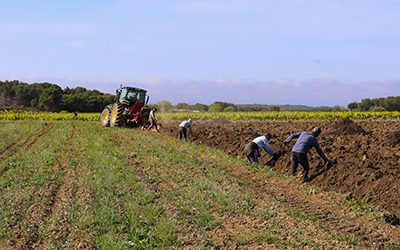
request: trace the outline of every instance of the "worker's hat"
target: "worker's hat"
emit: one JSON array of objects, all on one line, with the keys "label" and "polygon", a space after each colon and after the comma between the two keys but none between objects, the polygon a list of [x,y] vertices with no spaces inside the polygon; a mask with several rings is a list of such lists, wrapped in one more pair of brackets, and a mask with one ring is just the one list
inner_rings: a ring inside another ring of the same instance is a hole
[{"label": "worker's hat", "polygon": [[317,127],[313,128],[313,130],[311,132],[316,136],[318,136],[321,132],[322,131],[321,128]]}]

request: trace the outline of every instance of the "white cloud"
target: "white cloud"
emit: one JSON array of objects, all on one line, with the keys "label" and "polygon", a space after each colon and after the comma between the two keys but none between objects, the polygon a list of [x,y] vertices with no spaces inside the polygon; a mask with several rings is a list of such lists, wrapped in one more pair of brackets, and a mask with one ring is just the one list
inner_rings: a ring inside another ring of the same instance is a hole
[{"label": "white cloud", "polygon": [[218,14],[226,12],[240,11],[242,10],[263,2],[259,0],[187,0],[177,3],[174,7],[174,9],[179,12],[194,14]]},{"label": "white cloud", "polygon": [[63,35],[67,36],[74,35],[83,35],[87,34],[96,30],[94,26],[88,24],[82,23],[74,23],[52,22],[46,22],[42,23],[36,22],[14,22],[12,23],[0,23],[0,33],[9,34],[22,35],[35,33],[42,34],[58,35],[62,36]]},{"label": "white cloud", "polygon": [[72,48],[79,49],[84,47],[84,43],[81,41],[74,40],[74,41],[69,42],[68,46]]}]

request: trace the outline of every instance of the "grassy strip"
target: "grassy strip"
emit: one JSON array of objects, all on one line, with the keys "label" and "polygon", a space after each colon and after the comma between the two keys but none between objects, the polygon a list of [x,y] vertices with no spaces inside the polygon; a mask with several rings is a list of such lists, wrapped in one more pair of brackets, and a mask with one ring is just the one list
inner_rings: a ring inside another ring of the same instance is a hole
[{"label": "grassy strip", "polygon": [[[300,234],[296,226],[288,227],[291,219],[284,214],[278,214],[274,207],[277,202],[266,197],[259,200],[251,193],[248,183],[242,180],[231,178],[229,171],[229,164],[242,165],[243,161],[235,158],[220,155],[215,150],[185,143],[177,143],[172,139],[154,134],[136,133],[129,130],[111,131],[113,137],[126,141],[128,146],[125,154],[136,152],[137,160],[141,162],[147,173],[146,178],[148,182],[160,182],[163,189],[160,195],[160,202],[174,212],[180,223],[180,234],[185,234],[185,228],[190,228],[196,232],[197,238],[192,238],[189,243],[182,236],[181,244],[201,244],[205,247],[215,244],[221,244],[221,237],[233,237],[237,244],[259,244],[264,243],[277,245],[281,247],[298,247],[307,244],[319,245],[312,239],[322,235],[321,230],[313,228],[311,221],[299,227],[305,230]],[[236,219],[243,224],[243,220],[254,223],[234,232],[221,231],[219,236],[214,236],[209,232],[220,231],[220,224],[231,221],[234,225]],[[262,224],[267,218],[269,223],[259,227],[258,223]],[[282,219],[286,219],[284,224],[279,223]],[[214,242],[210,242],[210,238],[214,238]]]},{"label": "grassy strip", "polygon": [[11,122],[5,121],[0,121],[0,152],[4,153],[3,151],[7,149],[7,146],[11,146],[28,138],[34,134],[40,128],[45,125],[42,123],[33,123],[26,121],[15,122],[15,121]]},{"label": "grassy strip", "polygon": [[86,124],[79,121],[71,121],[66,126],[73,126],[68,131],[65,137],[60,137],[63,143],[62,152],[57,160],[60,164],[60,176],[62,176],[62,180],[59,186],[51,208],[51,212],[39,229],[39,235],[37,245],[38,248],[56,249],[67,249],[76,248],[80,242],[90,242],[90,234],[88,238],[84,231],[79,231],[77,227],[78,223],[73,220],[74,216],[73,210],[78,207],[83,207],[88,200],[78,199],[83,192],[89,193],[81,181],[82,177],[87,173],[86,169],[82,162],[85,156],[85,152],[87,140],[85,136],[86,130]]},{"label": "grassy strip", "polygon": [[84,181],[89,188],[93,193],[93,203],[88,209],[93,211],[93,213],[82,213],[79,221],[83,222],[82,228],[86,228],[93,232],[96,239],[95,246],[104,249],[116,248],[153,249],[162,249],[174,247],[177,241],[174,236],[175,224],[174,220],[167,218],[164,209],[153,204],[156,199],[156,194],[145,186],[137,179],[134,169],[127,167],[128,158],[121,149],[124,145],[119,145],[107,136],[106,130],[101,128],[95,124],[89,124],[86,132],[87,144],[85,163],[88,167],[89,174],[84,177]]},{"label": "grassy strip", "polygon": [[34,216],[30,214],[36,208],[46,207],[49,202],[49,194],[46,192],[50,185],[57,186],[62,182],[62,176],[55,169],[59,155],[62,151],[63,142],[66,138],[66,132],[71,127],[67,126],[59,126],[45,135],[29,149],[22,153],[6,159],[0,166],[3,168],[6,166],[10,169],[0,178],[0,199],[1,205],[0,218],[0,242],[13,237],[11,228],[20,228],[22,234],[32,235],[38,233],[31,231],[30,225],[19,224],[25,217]]},{"label": "grassy strip", "polygon": [[70,113],[61,113],[39,112],[25,112],[19,113],[8,112],[4,113],[0,113],[0,120],[44,120],[48,121],[57,120],[72,120],[95,121],[100,121],[100,113],[79,113],[76,117],[74,114]]}]

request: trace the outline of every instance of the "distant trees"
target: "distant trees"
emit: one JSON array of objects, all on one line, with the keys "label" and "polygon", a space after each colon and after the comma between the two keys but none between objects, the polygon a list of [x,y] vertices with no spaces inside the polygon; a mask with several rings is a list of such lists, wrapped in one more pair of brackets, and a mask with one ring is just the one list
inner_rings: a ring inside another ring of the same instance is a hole
[{"label": "distant trees", "polygon": [[195,104],[191,106],[192,110],[203,112],[207,112],[208,110],[208,106],[204,104],[198,103]]},{"label": "distant trees", "polygon": [[[110,94],[105,94],[95,90],[91,90],[81,87],[63,89],[58,85],[46,82],[29,84],[14,80],[16,81],[0,81],[0,107],[11,107],[56,112],[60,111],[77,112],[101,112],[105,106],[114,102],[115,96]],[[198,103],[193,105],[186,103],[178,103],[174,105],[166,99],[153,105],[158,108],[160,112],[184,111],[203,112],[260,112],[271,111],[275,112],[284,111],[323,111],[327,112],[346,111],[345,107],[338,106],[328,107],[323,106],[319,107],[311,107],[303,105],[277,105],[255,104],[235,104],[221,101],[217,101],[209,105]],[[356,111],[400,111],[400,96],[391,96],[384,98],[377,98],[373,99],[367,98],[361,100],[361,102],[352,102],[347,105],[347,110]]]},{"label": "distant trees", "polygon": [[17,81],[0,81],[0,106],[11,106],[19,108],[25,108],[46,111],[59,111],[63,110],[71,112],[99,112],[107,105],[114,101],[114,95],[108,94],[104,94],[96,90],[88,90],[85,88],[79,87],[71,89],[67,88],[64,90],[56,84],[46,83],[39,83],[29,84]]},{"label": "distant trees", "polygon": [[82,87],[75,88],[66,88],[63,93],[62,100],[61,105],[62,103],[62,109],[71,112],[75,111],[86,112],[98,112],[102,110],[105,106],[114,102],[115,96],[110,94],[104,94],[96,90],[88,90]]},{"label": "distant trees", "polygon": [[237,111],[237,107],[234,104],[225,102],[217,101],[213,103],[208,107],[208,111],[211,112],[232,112]]},{"label": "distant trees", "polygon": [[160,112],[170,112],[172,111],[174,107],[171,102],[164,100],[162,101],[161,101],[154,105]]},{"label": "distant trees", "polygon": [[191,105],[187,103],[177,103],[175,106],[175,110],[192,111],[207,112],[208,110],[208,106],[205,104],[197,103],[193,105]]},{"label": "distant trees", "polygon": [[351,102],[353,103],[349,103],[347,107],[349,110],[355,110],[359,107],[358,106],[357,102]]},{"label": "distant trees", "polygon": [[191,109],[191,105],[190,105],[186,103],[177,103],[175,106],[176,109],[190,110]]},{"label": "distant trees", "polygon": [[353,102],[348,104],[348,109],[350,110],[365,111],[400,111],[400,96],[388,96],[390,97],[382,98],[376,98],[372,99],[366,98],[367,99],[362,99],[361,102]]}]

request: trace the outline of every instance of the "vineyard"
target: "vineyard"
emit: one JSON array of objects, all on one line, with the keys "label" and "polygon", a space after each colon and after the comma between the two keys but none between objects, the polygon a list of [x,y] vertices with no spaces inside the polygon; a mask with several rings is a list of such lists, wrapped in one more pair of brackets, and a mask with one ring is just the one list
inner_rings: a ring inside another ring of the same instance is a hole
[{"label": "vineyard", "polygon": [[[400,119],[400,112],[219,112],[215,113],[201,112],[192,112],[190,113],[161,113],[156,116],[162,119],[185,119],[189,117],[193,119],[212,119],[223,118],[231,120],[311,120],[332,120],[340,118],[349,118],[357,120],[360,119]],[[54,113],[24,112],[0,112],[0,120],[22,120],[26,119],[33,120],[67,120],[74,119],[86,121],[99,121],[99,113],[82,113],[76,114],[64,112]]]},{"label": "vineyard", "polygon": [[[355,167],[349,171],[366,177],[363,184],[371,185],[371,200],[366,202],[361,190],[353,192],[356,197],[347,201],[339,187],[335,193],[319,182],[325,177],[334,182],[342,182],[344,187],[351,187],[352,179],[332,179],[331,172],[340,173],[346,166],[322,174],[309,185],[304,185],[285,174],[283,161],[273,170],[250,167],[239,153],[241,144],[269,127],[279,136],[310,125],[309,121],[255,121],[255,130],[251,131],[251,121],[229,121],[222,119],[206,120],[197,118],[194,122],[194,143],[176,141],[176,124],[185,114],[160,114],[163,124],[162,133],[123,128],[102,128],[98,123],[99,114],[69,114],[33,113],[10,114],[2,113],[0,117],[0,229],[0,249],[396,249],[400,248],[400,228],[386,223],[382,216],[384,209],[395,211],[398,203],[398,173],[395,168],[397,156],[389,156],[389,151],[380,156],[372,150],[368,157],[372,163],[379,163],[387,159],[391,161],[386,169],[384,164],[364,165],[360,168]],[[385,144],[374,136],[394,129],[399,122],[391,117],[389,121],[379,121],[376,125],[367,120],[361,123],[368,135],[351,135],[340,139],[346,142],[337,158],[343,163],[357,165],[351,161],[352,145],[359,140],[363,143],[398,149],[399,144]],[[333,143],[331,154],[340,145],[324,132],[321,143],[324,150]],[[323,120],[318,123],[327,131],[336,131],[330,122]],[[392,200],[386,203],[377,198],[380,191],[388,193]],[[375,174],[379,171],[383,173],[374,182],[362,172]],[[384,190],[378,184],[385,184],[388,189]],[[236,115],[218,113],[217,119],[224,115]]]}]

